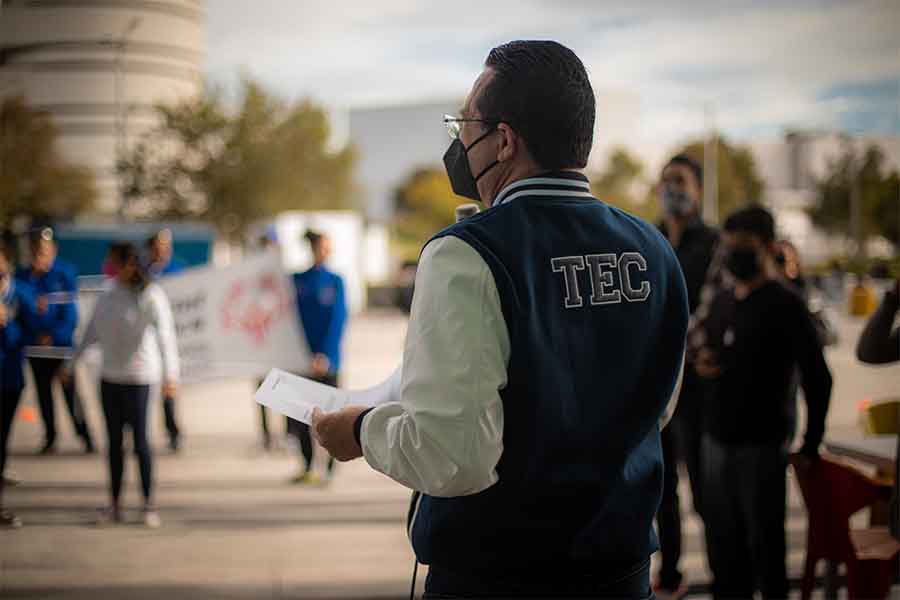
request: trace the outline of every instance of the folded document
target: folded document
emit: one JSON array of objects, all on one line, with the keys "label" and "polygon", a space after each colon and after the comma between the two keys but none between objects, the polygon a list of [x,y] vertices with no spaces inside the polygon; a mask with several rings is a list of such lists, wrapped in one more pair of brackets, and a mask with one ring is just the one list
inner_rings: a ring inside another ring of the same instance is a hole
[{"label": "folded document", "polygon": [[279,369],[272,369],[268,374],[256,393],[255,398],[257,402],[287,416],[309,425],[311,421],[313,409],[318,408],[324,412],[334,412],[350,405],[360,405],[370,407],[399,400],[401,371],[399,367],[389,378],[377,386],[366,390],[356,391],[344,390],[325,385],[311,379],[295,375]]}]

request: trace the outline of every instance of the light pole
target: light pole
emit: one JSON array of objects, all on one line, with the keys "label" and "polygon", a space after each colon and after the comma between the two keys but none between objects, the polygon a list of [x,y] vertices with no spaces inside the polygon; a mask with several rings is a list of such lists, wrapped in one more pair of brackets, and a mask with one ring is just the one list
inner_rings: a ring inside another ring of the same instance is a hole
[{"label": "light pole", "polygon": [[114,80],[114,88],[116,147],[115,153],[116,163],[116,173],[119,195],[119,203],[118,212],[119,220],[124,220],[126,205],[125,191],[123,178],[119,172],[119,167],[124,161],[127,149],[127,110],[124,105],[124,83],[123,60],[128,38],[137,28],[142,20],[138,17],[132,17],[122,32],[112,43],[116,49]]},{"label": "light pole", "polygon": [[703,218],[708,223],[717,224],[719,220],[718,191],[718,136],[715,121],[715,110],[713,104],[709,103],[705,107],[704,113],[708,134],[704,144],[703,169],[704,174],[703,191]]}]

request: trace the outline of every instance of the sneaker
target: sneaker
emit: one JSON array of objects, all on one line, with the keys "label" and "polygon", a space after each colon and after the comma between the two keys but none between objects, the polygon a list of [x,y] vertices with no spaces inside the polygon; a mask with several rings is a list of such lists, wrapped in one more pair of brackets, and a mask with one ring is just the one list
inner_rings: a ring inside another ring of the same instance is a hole
[{"label": "sneaker", "polygon": [[169,448],[172,453],[178,453],[180,446],[180,442],[179,437],[175,436],[169,437]]},{"label": "sneaker", "polygon": [[161,519],[157,511],[152,509],[145,509],[143,512],[143,522],[146,527],[150,529],[157,529],[162,525]]},{"label": "sneaker", "polygon": [[7,511],[0,511],[0,528],[7,529],[14,529],[22,527],[22,521],[14,513]]},{"label": "sneaker", "polygon": [[114,526],[122,523],[121,511],[117,508],[108,507],[108,508],[100,509],[97,517],[95,521],[95,526],[102,528]]},{"label": "sneaker", "polygon": [[48,455],[56,453],[55,441],[47,441],[43,446],[38,452],[38,455]]},{"label": "sneaker", "polygon": [[291,483],[295,484],[299,484],[314,485],[320,483],[321,479],[316,473],[308,471],[297,474],[291,479]]},{"label": "sneaker", "polygon": [[89,438],[85,438],[83,444],[84,442],[84,454],[88,455],[92,455],[96,453],[96,449],[91,439]]},{"label": "sneaker", "polygon": [[658,580],[653,582],[652,589],[658,600],[679,600],[684,597],[685,597],[688,591],[688,586],[684,580],[674,589],[664,588]]}]

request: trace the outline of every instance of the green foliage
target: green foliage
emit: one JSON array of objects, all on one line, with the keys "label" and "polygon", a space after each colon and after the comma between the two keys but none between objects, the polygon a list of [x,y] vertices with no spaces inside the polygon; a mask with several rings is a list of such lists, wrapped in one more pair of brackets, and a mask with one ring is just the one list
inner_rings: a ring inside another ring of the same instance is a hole
[{"label": "green foliage", "polygon": [[643,177],[644,168],[640,161],[630,155],[625,148],[615,148],[610,155],[606,166],[602,172],[591,178],[591,190],[596,197],[605,202],[651,222],[657,220],[659,209],[655,197],[650,193],[644,193],[650,184]]},{"label": "green foliage", "polygon": [[809,210],[813,223],[833,234],[850,234],[852,189],[854,184],[859,186],[861,214],[861,234],[864,240],[874,236],[882,236],[896,244],[900,241],[900,177],[896,171],[884,174],[884,155],[877,146],[869,146],[861,158],[854,155],[853,150],[848,150],[830,164],[825,175],[817,184],[817,201]]},{"label": "green foliage", "polygon": [[328,149],[329,125],[325,110],[308,100],[288,104],[269,94],[254,82],[245,79],[238,108],[228,112],[222,98],[215,93],[171,106],[157,106],[161,124],[140,141],[119,168],[126,181],[126,194],[135,213],[156,218],[192,217],[211,220],[223,233],[238,236],[250,222],[288,210],[301,209],[309,210],[354,208],[355,187],[353,182],[354,152],[351,147],[335,152]]},{"label": "green foliage", "polygon": [[455,221],[455,210],[458,205],[471,201],[454,194],[444,168],[422,168],[412,173],[395,191],[395,205],[397,209],[397,215],[395,223],[395,250],[404,260],[416,260],[423,244],[433,235]]},{"label": "green foliage", "polygon": [[[764,182],[757,172],[756,163],[750,148],[730,145],[724,138],[719,137],[717,148],[718,202],[718,213],[721,221],[735,210],[747,204],[762,202]],[[679,152],[687,155],[702,165],[704,164],[704,141],[694,141],[683,147]],[[708,182],[709,178],[705,174],[704,181]]]},{"label": "green foliage", "polygon": [[56,145],[58,132],[49,115],[30,108],[21,97],[9,97],[0,102],[0,227],[7,226],[12,218],[19,215],[31,217],[68,220],[89,209],[93,204],[97,195],[93,174],[89,169],[69,164],[61,157]]}]

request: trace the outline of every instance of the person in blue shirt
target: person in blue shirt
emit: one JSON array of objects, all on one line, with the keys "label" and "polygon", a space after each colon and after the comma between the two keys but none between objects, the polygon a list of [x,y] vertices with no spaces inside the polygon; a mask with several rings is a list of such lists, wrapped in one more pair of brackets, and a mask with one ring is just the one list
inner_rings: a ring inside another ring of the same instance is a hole
[{"label": "person in blue shirt", "polygon": [[[148,256],[147,265],[147,273],[153,280],[180,273],[186,269],[186,263],[174,255],[171,229],[161,229],[147,239],[146,244]],[[176,397],[164,393],[163,400],[164,423],[168,435],[170,448],[174,453],[179,450],[181,432],[177,422],[175,409]]]},{"label": "person in blue shirt", "polygon": [[[302,326],[312,355],[311,376],[316,380],[334,387],[338,386],[341,357],[340,348],[347,317],[343,279],[325,267],[325,263],[331,253],[331,239],[326,235],[309,231],[304,235],[310,244],[314,260],[313,267],[302,273],[294,274],[293,278],[297,295],[297,305]],[[313,446],[309,426],[289,418],[288,429],[298,437],[305,465],[293,480],[298,483],[311,483],[318,479],[310,470],[313,458]],[[334,458],[329,455],[326,478],[330,479],[334,466]]]},{"label": "person in blue shirt", "polygon": [[[55,452],[56,433],[55,414],[52,391],[52,382],[57,377],[65,355],[73,347],[73,336],[78,322],[77,299],[77,272],[75,268],[57,257],[57,248],[51,228],[44,228],[33,236],[31,242],[32,265],[18,270],[16,278],[33,289],[35,296],[35,311],[28,313],[25,320],[24,346],[40,346],[40,356],[30,356],[29,361],[34,376],[41,413],[45,429],[45,442],[39,453],[48,454]],[[66,403],[77,434],[82,440],[86,453],[93,453],[95,449],[76,390],[74,379],[62,384]]]},{"label": "person in blue shirt", "polygon": [[25,385],[22,323],[28,311],[34,311],[34,298],[27,285],[14,280],[12,276],[12,259],[7,249],[0,246],[0,528],[12,528],[21,526],[21,521],[12,513],[3,509],[3,492],[7,479],[5,473],[8,445],[16,411]]}]

